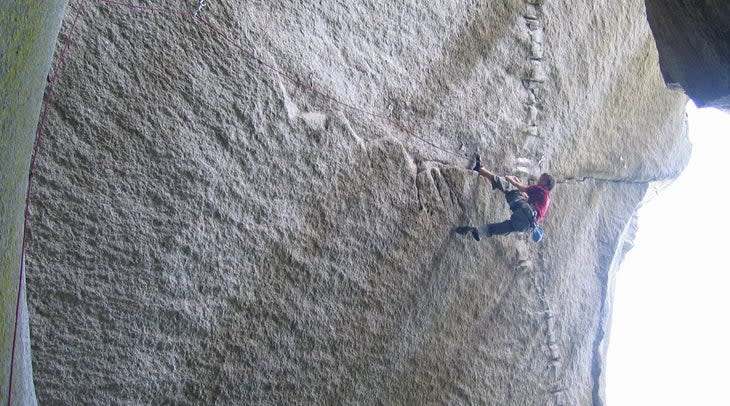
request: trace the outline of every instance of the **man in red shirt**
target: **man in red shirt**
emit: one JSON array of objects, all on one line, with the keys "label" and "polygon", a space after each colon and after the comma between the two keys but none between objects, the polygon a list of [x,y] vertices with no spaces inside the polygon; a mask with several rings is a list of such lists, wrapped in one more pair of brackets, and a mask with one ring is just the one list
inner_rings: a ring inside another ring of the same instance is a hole
[{"label": "man in red shirt", "polygon": [[499,223],[485,224],[478,227],[465,226],[457,227],[455,231],[460,234],[471,233],[473,238],[479,242],[481,236],[505,235],[514,232],[520,232],[529,230],[542,221],[546,214],[550,204],[550,194],[555,184],[554,178],[545,172],[541,175],[536,185],[528,185],[521,183],[517,177],[512,176],[500,177],[481,166],[481,161],[477,157],[477,162],[473,169],[490,181],[493,189],[498,189],[505,193],[505,197],[512,213],[510,219]]}]

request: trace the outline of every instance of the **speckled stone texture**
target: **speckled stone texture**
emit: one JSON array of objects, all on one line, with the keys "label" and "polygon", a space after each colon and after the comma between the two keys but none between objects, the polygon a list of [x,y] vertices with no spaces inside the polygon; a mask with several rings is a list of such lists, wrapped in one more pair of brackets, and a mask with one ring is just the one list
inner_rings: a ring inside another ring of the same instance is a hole
[{"label": "speckled stone texture", "polygon": [[[602,405],[603,374],[613,275],[632,235],[631,219],[649,187],[676,178],[689,156],[683,93],[665,88],[642,0],[622,2],[462,1],[437,2],[391,1],[340,2],[210,1],[197,18],[169,9],[146,9],[102,2],[86,2],[52,106],[32,199],[32,231],[28,262],[28,297],[36,388],[40,404],[409,404]],[[532,178],[546,169],[559,179],[545,224],[546,240],[538,246],[519,234],[476,242],[452,232],[454,226],[501,220],[509,214],[502,195],[493,191],[470,169],[464,156],[477,152],[494,171]],[[172,5],[194,12],[195,1]]]}]

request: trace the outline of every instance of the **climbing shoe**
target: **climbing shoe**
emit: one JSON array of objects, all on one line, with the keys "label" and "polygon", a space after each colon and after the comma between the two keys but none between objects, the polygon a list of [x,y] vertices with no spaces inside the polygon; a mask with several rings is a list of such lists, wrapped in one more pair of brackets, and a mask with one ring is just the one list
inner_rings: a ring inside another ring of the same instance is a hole
[{"label": "climbing shoe", "polygon": [[459,234],[464,235],[469,232],[473,230],[475,228],[468,226],[459,226],[461,227],[457,227],[454,231]]},{"label": "climbing shoe", "polygon": [[479,172],[482,166],[481,162],[481,158],[479,154],[475,154],[475,163],[472,169],[475,171]]}]

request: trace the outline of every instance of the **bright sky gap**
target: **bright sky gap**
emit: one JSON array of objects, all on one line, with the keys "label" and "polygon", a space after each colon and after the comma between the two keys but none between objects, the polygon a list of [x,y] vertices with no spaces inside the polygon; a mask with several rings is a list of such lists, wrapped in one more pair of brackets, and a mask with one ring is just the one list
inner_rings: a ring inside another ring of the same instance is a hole
[{"label": "bright sky gap", "polygon": [[730,379],[730,330],[726,327],[730,305],[730,279],[727,254],[730,231],[730,215],[725,204],[730,194],[723,185],[730,153],[730,115],[714,109],[697,109],[691,101],[687,108],[689,123],[689,136],[693,146],[690,162],[678,179],[638,210],[639,226],[634,247],[627,255],[617,276],[607,364],[607,404],[612,405],[712,405],[727,404],[728,393],[725,388]]}]

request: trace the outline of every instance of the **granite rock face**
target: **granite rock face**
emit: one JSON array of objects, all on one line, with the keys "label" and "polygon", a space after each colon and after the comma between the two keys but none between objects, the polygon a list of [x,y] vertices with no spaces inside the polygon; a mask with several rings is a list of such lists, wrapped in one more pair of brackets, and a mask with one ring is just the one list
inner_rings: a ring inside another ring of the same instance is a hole
[{"label": "granite rock face", "polygon": [[[50,112],[34,186],[28,263],[28,298],[36,389],[40,404],[295,404],[299,403],[438,404],[446,403],[579,405],[603,404],[603,370],[611,297],[611,278],[631,237],[633,214],[650,186],[676,178],[688,159],[683,93],[667,89],[658,68],[658,58],[641,0],[592,4],[512,0],[508,1],[394,2],[374,0],[355,4],[333,1],[279,5],[274,1],[212,2],[193,19],[194,3],[181,5],[185,10],[95,2],[71,2],[69,10],[83,9]],[[509,215],[504,200],[469,169],[466,156],[478,152],[495,171],[531,178],[546,170],[558,177],[543,243],[536,245],[520,234],[474,242],[451,231],[456,225],[500,221]],[[69,36],[67,20],[60,38]]]},{"label": "granite rock face", "polygon": [[667,83],[681,86],[699,107],[715,107],[730,112],[730,2],[723,0],[688,1],[684,0],[646,0],[647,16],[657,44],[662,72]]}]

